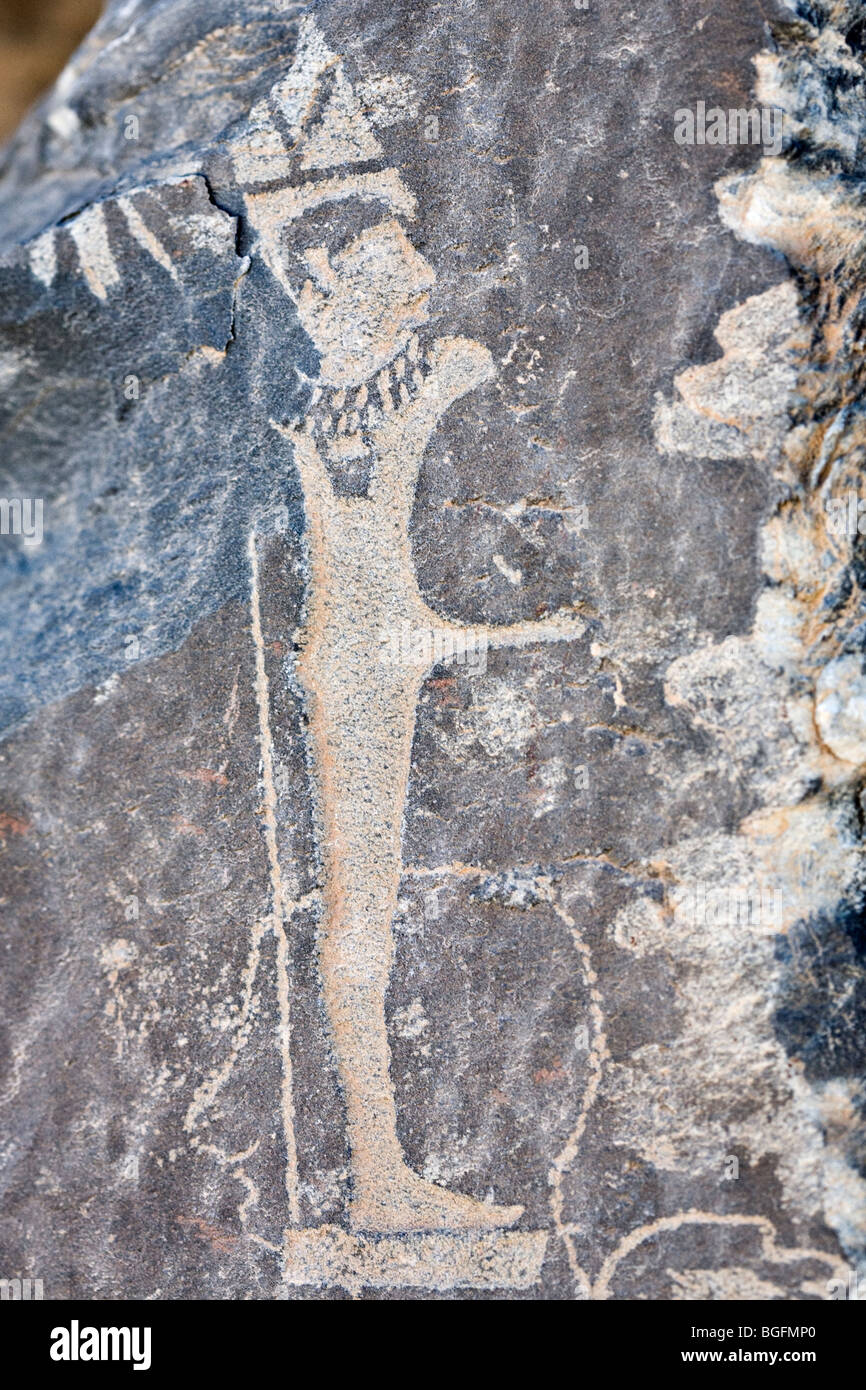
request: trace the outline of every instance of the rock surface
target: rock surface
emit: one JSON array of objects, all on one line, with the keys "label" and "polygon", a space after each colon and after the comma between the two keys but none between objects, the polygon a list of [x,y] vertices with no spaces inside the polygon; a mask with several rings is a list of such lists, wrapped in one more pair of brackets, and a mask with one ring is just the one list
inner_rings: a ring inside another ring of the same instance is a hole
[{"label": "rock surface", "polygon": [[[47,1298],[815,1299],[848,1282],[866,1248],[866,976],[862,862],[866,572],[857,510],[866,434],[862,409],[864,11],[852,2],[704,11],[688,4],[514,7],[513,0],[280,4],[273,0],[117,1],[6,150],[1,169],[2,499],[22,502],[20,534],[0,535],[4,614],[0,717],[2,1276],[42,1277]],[[773,153],[747,143],[678,145],[674,113],[698,103],[784,112],[784,143]]]}]

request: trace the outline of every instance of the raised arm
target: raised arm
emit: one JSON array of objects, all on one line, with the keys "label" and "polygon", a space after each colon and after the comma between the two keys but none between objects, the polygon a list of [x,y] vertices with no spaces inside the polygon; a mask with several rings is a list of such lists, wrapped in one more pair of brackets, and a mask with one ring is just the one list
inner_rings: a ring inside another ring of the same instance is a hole
[{"label": "raised arm", "polygon": [[430,370],[414,398],[388,418],[374,435],[375,460],[369,491],[370,498],[389,507],[398,506],[402,514],[408,517],[413,504],[419,468],[426,447],[435,427],[455,401],[494,375],[493,359],[489,351],[479,343],[462,337],[448,337],[435,340],[430,355]]}]

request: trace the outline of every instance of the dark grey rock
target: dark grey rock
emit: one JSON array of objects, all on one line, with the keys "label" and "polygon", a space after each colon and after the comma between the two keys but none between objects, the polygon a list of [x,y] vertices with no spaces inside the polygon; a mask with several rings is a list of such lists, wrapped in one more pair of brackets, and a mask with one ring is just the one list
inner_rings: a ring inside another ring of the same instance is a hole
[{"label": "dark grey rock", "polygon": [[[113,3],[54,90],[9,144],[2,163],[2,498],[43,502],[43,536],[0,535],[4,604],[0,690],[3,1125],[0,1277],[40,1276],[52,1298],[820,1298],[855,1269],[864,1249],[862,777],[866,754],[862,541],[855,529],[862,463],[863,7],[845,2],[774,11],[545,4],[222,3]],[[675,111],[696,105],[785,110],[783,148],[675,142]],[[830,522],[854,494],[854,533]]]}]

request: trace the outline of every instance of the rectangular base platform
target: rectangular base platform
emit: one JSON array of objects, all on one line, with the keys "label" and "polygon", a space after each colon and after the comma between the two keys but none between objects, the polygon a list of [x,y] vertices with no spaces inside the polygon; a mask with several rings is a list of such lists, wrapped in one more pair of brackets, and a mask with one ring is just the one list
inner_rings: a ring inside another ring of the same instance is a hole
[{"label": "rectangular base platform", "polygon": [[528,1289],[539,1279],[548,1237],[548,1231],[509,1231],[384,1234],[351,1234],[339,1227],[325,1225],[311,1228],[289,1228],[285,1234],[285,1281],[290,1285],[326,1286],[353,1289],[362,1287],[446,1290],[458,1288],[493,1289]]}]

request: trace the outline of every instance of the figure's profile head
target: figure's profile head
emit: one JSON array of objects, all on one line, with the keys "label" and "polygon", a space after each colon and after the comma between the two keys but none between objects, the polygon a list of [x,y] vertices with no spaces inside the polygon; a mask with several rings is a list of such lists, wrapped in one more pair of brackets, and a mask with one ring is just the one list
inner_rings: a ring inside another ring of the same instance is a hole
[{"label": "figure's profile head", "polygon": [[411,244],[396,219],[388,219],[366,229],[332,255],[326,246],[309,247],[302,256],[310,277],[304,283],[297,301],[300,320],[321,355],[320,378],[323,384],[340,388],[355,386],[369,379],[403,352],[413,331],[429,317],[429,295],[434,283],[433,269]]},{"label": "figure's profile head", "polygon": [[264,260],[296,306],[301,323],[319,354],[319,380],[324,387],[339,391],[367,383],[404,352],[415,329],[427,322],[435,272],[405,234],[402,226],[416,215],[416,200],[398,169],[385,163],[385,153],[374,132],[374,112],[363,108],[338,56],[328,47],[310,15],[299,23],[297,51],[290,70],[250,112],[247,127],[231,145],[236,173],[246,187],[247,216],[258,237]]}]

